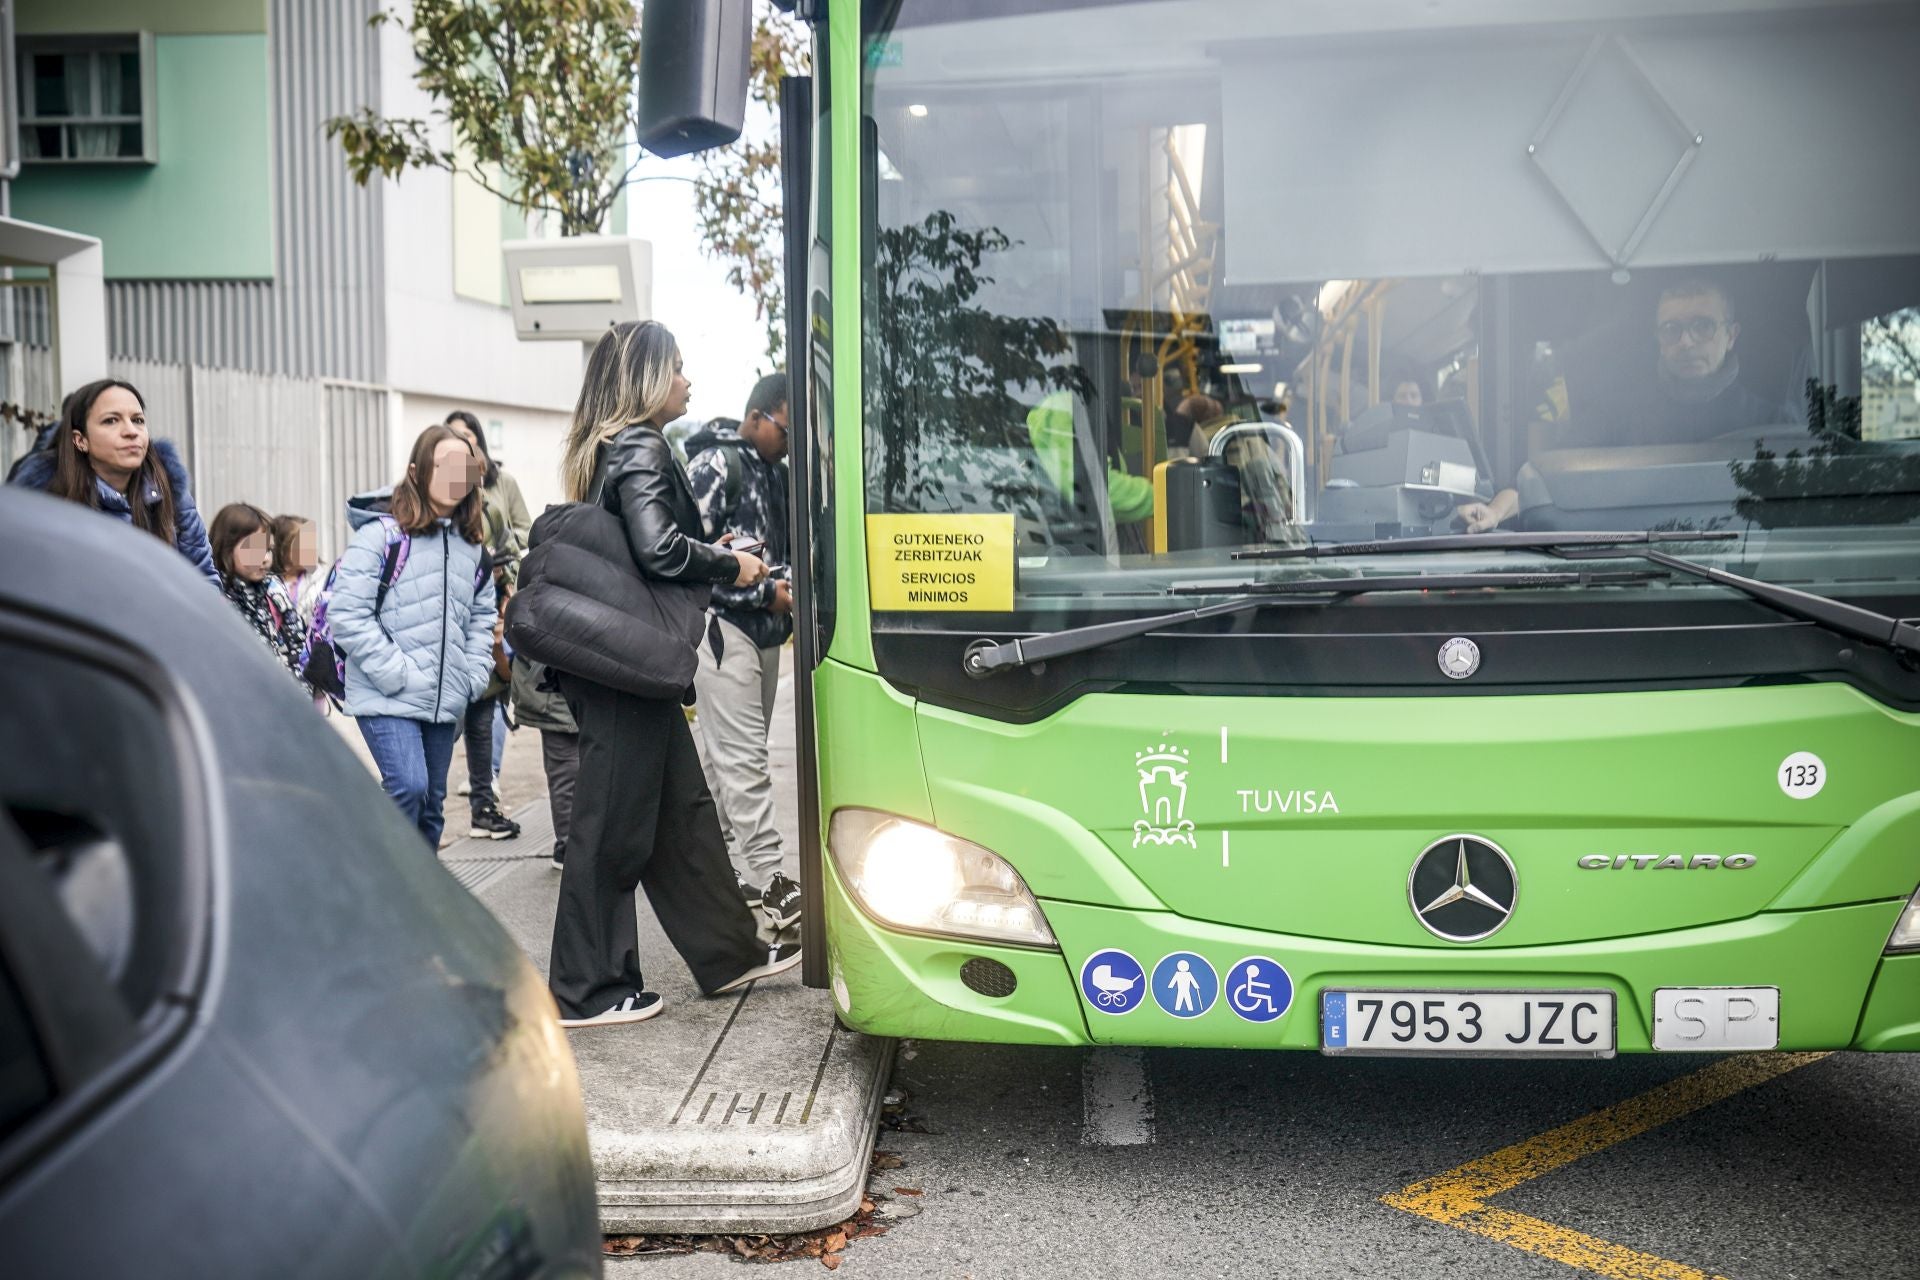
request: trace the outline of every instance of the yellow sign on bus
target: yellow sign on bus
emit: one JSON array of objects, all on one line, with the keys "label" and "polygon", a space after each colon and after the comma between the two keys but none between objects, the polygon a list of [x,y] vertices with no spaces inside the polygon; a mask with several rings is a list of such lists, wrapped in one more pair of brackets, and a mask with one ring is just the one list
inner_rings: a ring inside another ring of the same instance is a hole
[{"label": "yellow sign on bus", "polygon": [[1009,514],[940,515],[913,514],[868,515],[867,540],[871,607],[877,611],[936,611],[1010,612],[1013,608],[1014,566],[1014,517]]}]

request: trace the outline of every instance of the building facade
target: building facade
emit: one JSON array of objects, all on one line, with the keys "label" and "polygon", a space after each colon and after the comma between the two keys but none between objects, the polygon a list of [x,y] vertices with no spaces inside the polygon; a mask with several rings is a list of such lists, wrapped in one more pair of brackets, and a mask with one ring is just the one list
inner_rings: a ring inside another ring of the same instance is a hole
[{"label": "building facade", "polygon": [[[496,454],[518,477],[534,510],[558,498],[558,455],[582,368],[578,343],[519,343],[506,304],[502,241],[539,233],[517,211],[470,180],[435,171],[357,186],[324,122],[367,106],[387,116],[432,118],[432,103],[414,82],[410,39],[398,24],[369,25],[379,0],[12,0],[19,169],[6,194],[12,218],[98,238],[103,249],[109,361],[147,393],[155,432],[186,445],[203,507],[240,499],[320,517],[329,552],[344,531],[338,509],[346,493],[398,476],[416,433],[454,408],[471,409],[487,426]],[[14,340],[31,347],[37,332],[28,297],[19,298]],[[48,397],[29,375],[11,389],[14,401]]]}]

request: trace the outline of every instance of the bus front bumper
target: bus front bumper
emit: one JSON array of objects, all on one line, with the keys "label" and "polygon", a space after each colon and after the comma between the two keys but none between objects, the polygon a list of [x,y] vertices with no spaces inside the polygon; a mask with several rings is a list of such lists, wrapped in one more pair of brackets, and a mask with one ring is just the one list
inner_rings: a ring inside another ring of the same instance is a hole
[{"label": "bus front bumper", "polygon": [[[850,900],[829,861],[825,878],[830,980],[841,1019],[854,1029],[887,1036],[1007,1043],[1319,1050],[1321,991],[1370,988],[1456,990],[1611,990],[1615,995],[1618,1052],[1651,1052],[1653,993],[1663,987],[1765,986],[1780,989],[1779,1049],[1920,1050],[1920,955],[1882,956],[1883,945],[1904,903],[1894,900],[1791,912],[1770,912],[1716,925],[1548,947],[1494,948],[1407,948],[1284,935],[1189,920],[1168,912],[1125,910],[1056,901],[1041,902],[1062,949],[1047,951],[901,933],[877,925]],[[1149,998],[1118,1015],[1099,1010],[1081,994],[1081,967],[1107,949],[1125,951],[1147,971],[1176,951],[1203,956],[1223,978],[1244,958],[1269,958],[1286,968],[1294,996],[1282,1014],[1265,1023],[1242,1019],[1221,999],[1197,1017],[1176,1017]],[[971,984],[962,968],[975,959],[1004,965],[1005,972],[975,965]]]}]

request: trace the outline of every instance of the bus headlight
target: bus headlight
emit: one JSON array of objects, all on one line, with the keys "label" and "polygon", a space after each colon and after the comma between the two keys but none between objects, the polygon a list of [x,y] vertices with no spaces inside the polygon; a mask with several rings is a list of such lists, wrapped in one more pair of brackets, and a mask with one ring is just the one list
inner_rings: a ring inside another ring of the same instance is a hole
[{"label": "bus headlight", "polygon": [[1903,910],[1884,949],[1888,952],[1895,952],[1920,950],[1920,891],[1916,891]]},{"label": "bus headlight", "polygon": [[980,939],[1025,946],[1053,948],[1058,945],[1033,895],[1012,867],[991,851],[919,823],[868,809],[840,809],[832,815],[828,844],[837,870],[863,909],[878,922],[906,930]]}]

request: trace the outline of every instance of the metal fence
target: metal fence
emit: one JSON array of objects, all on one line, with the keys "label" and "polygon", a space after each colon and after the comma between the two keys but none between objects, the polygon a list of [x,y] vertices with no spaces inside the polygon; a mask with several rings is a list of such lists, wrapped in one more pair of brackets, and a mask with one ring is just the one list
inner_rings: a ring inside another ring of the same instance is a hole
[{"label": "metal fence", "polygon": [[49,344],[48,287],[44,282],[9,280],[0,291],[0,397],[0,475],[30,448],[34,435],[34,423],[50,417],[58,410],[59,394],[55,382],[53,353]]}]

